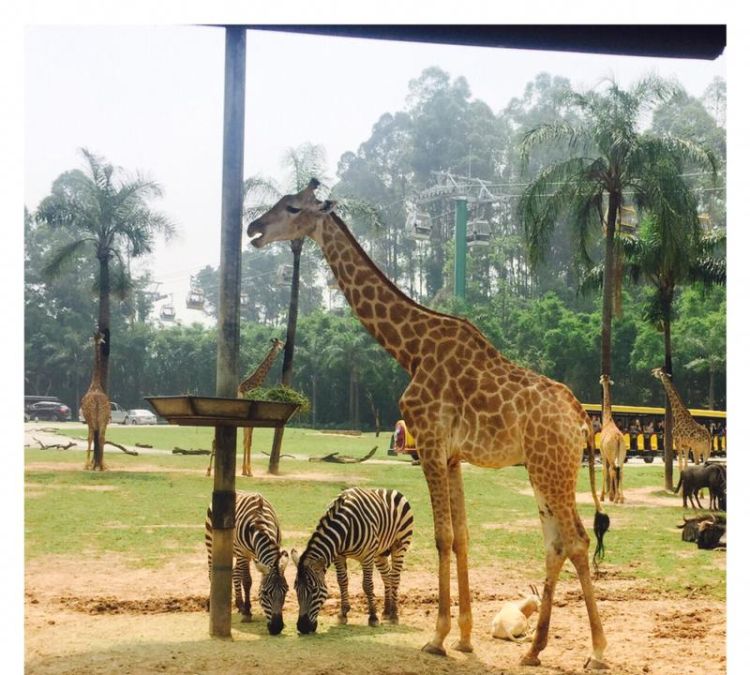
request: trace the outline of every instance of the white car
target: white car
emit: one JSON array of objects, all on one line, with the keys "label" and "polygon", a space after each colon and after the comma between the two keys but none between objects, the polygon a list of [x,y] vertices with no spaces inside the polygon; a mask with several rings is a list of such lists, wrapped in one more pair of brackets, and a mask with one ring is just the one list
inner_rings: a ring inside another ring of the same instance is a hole
[{"label": "white car", "polygon": [[136,424],[140,425],[145,424],[157,424],[157,416],[152,412],[145,409],[133,409],[127,412],[127,416],[125,419],[125,424]]},{"label": "white car", "polygon": [[[110,423],[128,424],[129,412],[121,407],[120,405],[113,401],[110,401]],[[79,407],[79,422],[86,423],[82,413],[82,411]]]}]

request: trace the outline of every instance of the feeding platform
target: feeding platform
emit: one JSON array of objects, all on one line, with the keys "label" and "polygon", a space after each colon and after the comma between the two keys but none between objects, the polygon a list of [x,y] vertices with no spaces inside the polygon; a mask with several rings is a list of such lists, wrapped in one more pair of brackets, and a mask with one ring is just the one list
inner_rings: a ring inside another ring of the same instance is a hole
[{"label": "feeding platform", "polygon": [[156,413],[172,424],[187,426],[225,426],[265,428],[282,428],[300,406],[299,403],[255,400],[236,398],[209,397],[186,395],[178,396],[161,396],[145,397]]}]

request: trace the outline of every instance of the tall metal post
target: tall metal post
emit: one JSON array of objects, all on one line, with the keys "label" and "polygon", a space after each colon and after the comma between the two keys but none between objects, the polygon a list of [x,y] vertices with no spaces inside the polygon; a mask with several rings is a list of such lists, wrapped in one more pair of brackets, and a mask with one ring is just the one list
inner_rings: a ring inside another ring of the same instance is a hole
[{"label": "tall metal post", "polygon": [[[242,231],[242,194],[244,151],[246,33],[245,27],[227,27],[225,45],[225,77],[221,232],[220,279],[218,318],[217,372],[216,395],[220,397],[236,397],[238,381],[240,282]],[[232,556],[235,512],[236,427],[220,427],[215,428],[215,468],[212,501],[213,548],[210,598],[210,636],[231,637]]]},{"label": "tall metal post", "polygon": [[465,300],[466,269],[467,227],[468,214],[467,199],[465,196],[460,196],[455,198],[455,253],[454,276],[454,296]]}]

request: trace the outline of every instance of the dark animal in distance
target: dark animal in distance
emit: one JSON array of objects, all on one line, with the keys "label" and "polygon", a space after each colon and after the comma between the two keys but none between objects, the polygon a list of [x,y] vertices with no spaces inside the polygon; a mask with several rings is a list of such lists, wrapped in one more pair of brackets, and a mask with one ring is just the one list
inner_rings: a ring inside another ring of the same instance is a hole
[{"label": "dark animal in distance", "polygon": [[711,463],[694,466],[684,468],[674,492],[678,493],[682,486],[683,502],[683,508],[687,508],[688,497],[692,508],[703,508],[697,493],[703,488],[708,488],[710,493],[710,507],[715,510],[726,510],[726,466],[719,464]]},{"label": "dark animal in distance", "polygon": [[719,547],[726,547],[726,518],[722,516],[711,514],[688,519],[683,517],[683,523],[676,527],[682,529],[682,540],[688,542],[696,542],[699,549],[713,549]]}]

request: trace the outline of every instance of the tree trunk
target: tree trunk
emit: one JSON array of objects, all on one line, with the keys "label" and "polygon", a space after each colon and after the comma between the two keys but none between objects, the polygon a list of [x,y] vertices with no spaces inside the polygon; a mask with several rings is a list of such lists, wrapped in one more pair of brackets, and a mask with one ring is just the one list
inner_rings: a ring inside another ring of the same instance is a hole
[{"label": "tree trunk", "polygon": [[609,195],[605,239],[605,253],[603,277],[602,310],[601,337],[601,374],[611,376],[611,353],[612,331],[613,297],[614,265],[614,240],[617,216],[621,198],[620,194],[616,191],[610,191]]},{"label": "tree trunk", "polygon": [[[669,399],[665,392],[665,413],[664,436],[665,489],[671,491],[674,489],[673,478],[673,460],[674,456],[672,436],[673,418],[671,406]],[[672,372],[671,324],[669,313],[664,317],[664,345],[665,353],[664,370],[671,378]]]},{"label": "tree trunk", "polygon": [[716,371],[713,366],[709,366],[709,409],[714,410],[715,408],[715,381]]},{"label": "tree trunk", "polygon": [[312,382],[312,398],[311,405],[312,425],[315,429],[317,425],[317,377],[311,378]]},{"label": "tree trunk", "polygon": [[100,379],[102,388],[106,393],[108,390],[108,370],[111,337],[110,332],[110,283],[109,256],[106,254],[99,257],[99,305],[98,328],[99,332],[104,336],[105,340],[101,347],[101,356]]}]

